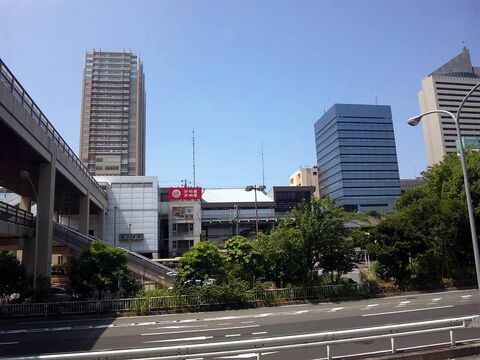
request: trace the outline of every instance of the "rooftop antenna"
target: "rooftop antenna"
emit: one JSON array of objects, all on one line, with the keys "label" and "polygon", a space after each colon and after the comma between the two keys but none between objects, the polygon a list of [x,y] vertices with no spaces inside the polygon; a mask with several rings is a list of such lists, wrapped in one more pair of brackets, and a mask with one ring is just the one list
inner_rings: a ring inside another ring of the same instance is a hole
[{"label": "rooftop antenna", "polygon": [[193,186],[196,187],[196,176],[195,171],[196,173],[195,164],[195,138],[194,127],[192,130],[192,143],[193,167]]},{"label": "rooftop antenna", "polygon": [[264,155],[263,146],[263,142],[261,142],[261,153],[262,169],[262,185],[265,185],[265,181],[264,164]]},{"label": "rooftop antenna", "polygon": [[378,105],[377,96],[377,94],[375,94],[375,105]]}]

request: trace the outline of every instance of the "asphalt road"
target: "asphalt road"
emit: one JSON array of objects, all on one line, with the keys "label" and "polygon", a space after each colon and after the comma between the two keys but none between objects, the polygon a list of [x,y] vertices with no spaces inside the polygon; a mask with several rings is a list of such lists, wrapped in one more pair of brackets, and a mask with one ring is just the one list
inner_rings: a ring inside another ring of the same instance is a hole
[{"label": "asphalt road", "polygon": [[[5,357],[79,351],[152,347],[207,343],[314,333],[323,331],[358,328],[480,314],[480,296],[477,290],[468,290],[394,297],[378,299],[332,303],[297,305],[243,310],[134,317],[106,318],[95,318],[68,320],[27,321],[20,319],[16,323],[0,324],[0,356]],[[332,350],[334,356],[348,358],[348,354],[377,352],[391,348],[389,339],[374,342],[339,345],[334,346]],[[262,359],[301,359],[309,360],[326,358],[326,347],[312,347],[297,350],[263,353]],[[449,334],[446,332],[398,339],[397,349],[449,341]],[[475,339],[480,340],[480,329],[466,329],[456,332],[456,340]],[[255,358],[254,353],[239,356],[219,357],[215,359]]]}]

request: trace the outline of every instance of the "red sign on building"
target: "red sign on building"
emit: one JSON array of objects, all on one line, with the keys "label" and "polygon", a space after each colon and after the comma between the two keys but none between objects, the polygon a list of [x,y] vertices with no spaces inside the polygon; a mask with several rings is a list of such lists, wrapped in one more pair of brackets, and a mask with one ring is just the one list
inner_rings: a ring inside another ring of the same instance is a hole
[{"label": "red sign on building", "polygon": [[169,188],[168,191],[168,200],[171,201],[197,201],[201,200],[202,190],[202,188],[198,187],[190,187],[186,188],[181,187],[177,188]]}]

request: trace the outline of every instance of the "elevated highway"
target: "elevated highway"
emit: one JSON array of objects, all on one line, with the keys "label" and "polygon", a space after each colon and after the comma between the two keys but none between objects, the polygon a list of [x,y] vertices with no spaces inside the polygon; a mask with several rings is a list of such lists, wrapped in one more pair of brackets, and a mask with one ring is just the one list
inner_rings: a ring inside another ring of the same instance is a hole
[{"label": "elevated highway", "polygon": [[[105,192],[100,186],[40,109],[6,65],[0,60],[0,185],[20,195],[20,208],[30,213],[32,202],[37,203],[38,217],[38,250],[37,273],[46,275],[50,275],[53,234],[53,222],[62,214],[79,214],[79,232],[85,235],[92,234],[100,238],[104,237],[105,214],[107,207],[107,197]],[[28,270],[33,272],[34,242],[27,241],[24,248],[23,259]],[[95,228],[89,225],[90,214],[96,214]],[[3,244],[4,240],[0,239],[0,248]]]}]

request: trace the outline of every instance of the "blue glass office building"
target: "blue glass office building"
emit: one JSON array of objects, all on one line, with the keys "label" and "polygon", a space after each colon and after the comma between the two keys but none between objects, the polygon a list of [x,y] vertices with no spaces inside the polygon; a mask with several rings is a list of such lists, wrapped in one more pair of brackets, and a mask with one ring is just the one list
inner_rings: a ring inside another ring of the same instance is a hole
[{"label": "blue glass office building", "polygon": [[314,125],[315,133],[320,195],[334,200],[336,204],[350,210],[366,211],[370,210],[385,211],[392,210],[395,201],[401,194],[393,125],[390,106],[374,105],[334,104]]}]

